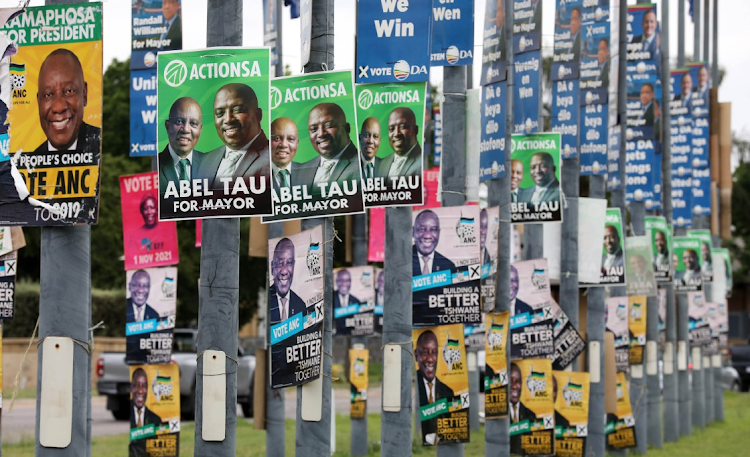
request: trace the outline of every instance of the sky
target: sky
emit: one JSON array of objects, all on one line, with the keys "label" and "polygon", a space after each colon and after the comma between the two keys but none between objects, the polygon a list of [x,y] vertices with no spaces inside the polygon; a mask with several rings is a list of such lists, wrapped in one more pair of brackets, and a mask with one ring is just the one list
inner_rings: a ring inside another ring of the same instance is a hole
[{"label": "sky", "polygon": [[[721,0],[719,10],[719,63],[727,72],[719,92],[719,101],[732,101],[732,130],[745,133],[750,139],[750,115],[749,90],[744,80],[750,73],[750,52],[746,49],[750,34],[747,27],[747,19],[750,15],[750,0]],[[104,68],[114,59],[124,60],[130,56],[130,0],[104,0]],[[334,41],[335,69],[354,69],[354,47],[356,20],[356,0],[335,0],[335,20]],[[206,47],[206,26],[207,0],[182,0],[183,20],[183,49],[199,49]],[[300,19],[290,20],[288,7],[283,10],[283,58],[293,74],[301,73],[300,56]],[[258,0],[244,1],[244,21],[243,46],[262,46],[262,2]],[[543,46],[552,49],[555,0],[543,0]],[[475,62],[481,66],[481,20],[484,16],[484,0],[475,0]],[[679,0],[671,0],[670,5],[670,57],[677,58],[677,21]],[[687,12],[686,6],[685,48],[688,55],[692,54],[694,29]],[[442,70],[434,67],[431,72],[431,82],[438,84],[442,79]],[[12,6],[18,3],[14,0],[0,0],[0,6]],[[477,70],[474,74],[474,88],[478,85],[479,75]],[[31,6],[43,5],[43,0],[32,0]],[[658,5],[660,17],[661,0],[653,0]],[[614,4],[618,0],[609,0]]]}]

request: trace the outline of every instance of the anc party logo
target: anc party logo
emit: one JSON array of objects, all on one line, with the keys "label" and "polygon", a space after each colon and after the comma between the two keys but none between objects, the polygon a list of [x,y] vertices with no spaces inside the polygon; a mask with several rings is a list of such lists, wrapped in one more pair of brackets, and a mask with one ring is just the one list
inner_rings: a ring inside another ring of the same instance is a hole
[{"label": "anc party logo", "polygon": [[641,303],[633,303],[631,309],[631,319],[634,320],[639,320],[642,316],[642,310]]},{"label": "anc party logo", "polygon": [[626,319],[627,313],[627,309],[626,305],[621,303],[622,304],[619,304],[616,311],[616,315],[618,319],[622,320]]},{"label": "anc party logo", "polygon": [[460,219],[456,226],[456,232],[457,236],[461,239],[462,243],[476,243],[476,238],[474,226],[475,221],[474,218],[468,218],[461,215]]},{"label": "anc party logo", "polygon": [[493,350],[500,350],[504,336],[504,325],[501,323],[496,323],[493,321],[490,328],[490,332],[486,336],[488,346]]},{"label": "anc party logo", "polygon": [[24,89],[26,82],[26,63],[16,63],[12,62],[9,67],[11,82],[12,89],[15,90]]},{"label": "anc party logo", "polygon": [[281,103],[282,99],[282,94],[280,90],[276,87],[271,87],[270,96],[270,101],[271,109],[275,109],[279,107]]},{"label": "anc party logo", "polygon": [[408,78],[410,74],[410,67],[408,63],[404,60],[398,60],[393,66],[393,73],[397,80],[402,81]]},{"label": "anc party logo", "polygon": [[177,87],[183,84],[187,78],[188,72],[186,64],[180,60],[173,60],[166,65],[163,75],[167,84],[172,87]]},{"label": "anc party logo", "polygon": [[624,395],[623,386],[621,382],[617,382],[616,387],[616,397],[618,401],[620,401],[624,399]]},{"label": "anc party logo", "polygon": [[353,369],[356,377],[360,377],[364,375],[365,371],[365,367],[364,360],[363,358],[357,357],[354,363]]},{"label": "anc party logo", "polygon": [[157,402],[161,401],[162,396],[171,396],[172,392],[172,381],[171,376],[160,376],[157,368],[156,376],[152,383],[152,392]]},{"label": "anc party logo", "polygon": [[315,243],[311,242],[309,246],[306,258],[306,263],[308,271],[311,276],[318,276],[322,274],[322,268],[320,258],[320,243]]},{"label": "anc party logo", "polygon": [[532,284],[536,287],[537,290],[544,290],[548,288],[545,278],[545,270],[541,269],[535,268],[532,274],[531,279]]},{"label": "anc party logo", "polygon": [[171,298],[175,296],[176,286],[175,279],[167,276],[164,280],[161,287],[162,291],[167,298]]},{"label": "anc party logo", "polygon": [[543,372],[535,372],[532,365],[529,373],[526,378],[526,385],[528,389],[532,396],[546,396],[546,374]]},{"label": "anc party logo", "polygon": [[570,378],[568,378],[568,382],[563,388],[562,394],[567,406],[580,406],[583,398],[583,386],[579,384],[575,384],[571,382]]},{"label": "anc party logo", "polygon": [[458,62],[459,58],[459,51],[457,47],[452,45],[451,44],[446,51],[446,58],[448,62],[452,65]]},{"label": "anc party logo", "polygon": [[447,365],[449,371],[462,368],[461,361],[461,353],[458,339],[451,339],[448,333],[447,339],[443,347],[442,354],[443,352],[443,358]]},{"label": "anc party logo", "polygon": [[365,288],[369,288],[372,287],[372,275],[368,272],[366,272],[361,275],[360,280],[361,285]]},{"label": "anc party logo", "polygon": [[360,93],[358,97],[358,103],[361,109],[366,110],[370,108],[373,103],[374,99],[372,92],[368,89],[363,89]]}]

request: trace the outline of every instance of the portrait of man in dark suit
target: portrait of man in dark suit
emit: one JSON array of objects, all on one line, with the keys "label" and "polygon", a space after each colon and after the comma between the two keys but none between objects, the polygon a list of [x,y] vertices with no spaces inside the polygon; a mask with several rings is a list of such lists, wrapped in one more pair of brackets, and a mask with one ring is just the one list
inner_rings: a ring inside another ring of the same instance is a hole
[{"label": "portrait of man in dark suit", "polygon": [[181,0],[162,0],[162,11],[165,21],[164,25],[168,30],[162,34],[161,39],[170,41],[165,45],[170,49],[182,49],[182,38],[181,15]]},{"label": "portrait of man in dark suit", "polygon": [[522,161],[518,159],[511,159],[511,176],[510,180],[511,190],[511,202],[516,203],[520,201],[519,196],[522,189],[519,186],[523,180],[524,174],[524,169]]},{"label": "portrait of man in dark suit", "polygon": [[379,149],[381,138],[381,127],[379,121],[373,117],[369,117],[363,121],[360,131],[359,139],[362,167],[362,175],[363,179],[379,177],[379,167],[382,159],[376,156]]},{"label": "portrait of man in dark suit", "polygon": [[681,89],[681,93],[677,94],[673,100],[682,101],[681,106],[691,108],[694,99],[696,94],[693,90],[693,83],[692,76],[689,72],[685,72],[682,77],[680,85]]},{"label": "portrait of man in dark suit", "polygon": [[277,244],[274,250],[271,268],[271,274],[273,278],[273,284],[269,289],[269,299],[270,321],[272,325],[283,321],[299,313],[304,313],[306,310],[306,306],[303,300],[291,289],[294,277],[295,257],[295,248],[293,242],[288,238],[283,238]]},{"label": "portrait of man in dark suit", "polygon": [[157,425],[162,423],[162,418],[145,406],[148,396],[149,380],[144,368],[138,368],[133,373],[131,381],[131,403],[132,413],[130,417],[130,425],[131,429],[136,428],[143,427],[147,425]]},{"label": "portrait of man in dark suit", "polygon": [[336,308],[349,306],[350,305],[361,304],[361,301],[356,297],[350,294],[351,286],[351,273],[346,269],[341,269],[336,275],[336,289],[334,295],[334,307]]},{"label": "portrait of man in dark suit", "polygon": [[537,152],[530,157],[529,164],[529,169],[534,185],[520,190],[519,197],[521,202],[530,203],[537,203],[557,201],[560,199],[560,183],[556,176],[556,168],[552,155],[546,152]]},{"label": "portrait of man in dark suit", "polygon": [[605,232],[603,240],[603,244],[605,251],[602,258],[602,269],[605,274],[613,267],[624,267],[624,260],[620,237],[617,228],[612,225],[607,225],[605,228]]},{"label": "portrait of man in dark suit", "polygon": [[[695,90],[695,98],[698,100],[702,100],[701,104],[703,109],[707,111],[709,104],[709,76],[708,71],[705,65],[699,69],[698,76],[698,86]],[[706,112],[704,111],[704,115]]]},{"label": "portrait of man in dark suit", "polygon": [[569,23],[571,42],[571,52],[573,55],[573,62],[579,62],[580,60],[582,39],[580,32],[582,25],[582,14],[579,7],[574,7],[571,12],[570,25]]},{"label": "portrait of man in dark suit", "polygon": [[608,89],[609,85],[610,61],[610,56],[609,43],[607,38],[600,38],[598,45],[598,51],[597,55],[599,72],[598,80],[602,82],[600,88],[604,89]]},{"label": "portrait of man in dark suit", "polygon": [[654,236],[654,245],[656,249],[656,254],[653,261],[654,271],[669,271],[669,266],[670,256],[665,233],[661,230],[656,230]]},{"label": "portrait of man in dark suit", "polygon": [[422,149],[418,142],[418,128],[415,115],[411,108],[399,107],[390,112],[388,123],[388,137],[390,145],[394,153],[387,156],[381,161],[379,175],[388,177],[401,176],[411,176],[422,175]]},{"label": "portrait of man in dark suit", "polygon": [[196,100],[190,97],[183,97],[176,100],[171,106],[169,117],[165,122],[165,127],[169,141],[168,145],[158,155],[159,173],[159,185],[161,194],[165,193],[168,182],[190,181],[201,164],[204,154],[194,149],[200,139],[203,125],[200,105]]},{"label": "portrait of man in dark suit", "polygon": [[639,118],[645,121],[645,126],[654,126],[655,115],[654,111],[655,109],[653,101],[655,97],[653,85],[650,83],[643,83],[640,92],[640,99],[642,112]]},{"label": "portrait of man in dark suit", "polygon": [[[437,378],[436,374],[438,362],[438,343],[436,335],[432,331],[428,330],[420,334],[416,344],[415,357],[418,365],[417,378],[416,382],[419,395],[419,402],[420,406],[425,406],[433,403],[441,399],[451,399],[455,396],[453,390]],[[437,441],[437,417],[421,422],[423,440],[425,444],[434,445]]]},{"label": "portrait of man in dark suit", "polygon": [[320,184],[341,183],[345,181],[359,181],[361,177],[360,163],[358,151],[349,136],[351,129],[343,110],[339,105],[332,103],[322,103],[315,106],[308,115],[308,132],[313,148],[319,155],[301,165],[298,174],[299,179],[298,184],[306,185],[311,194],[317,195],[321,194]]},{"label": "portrait of man in dark suit", "polygon": [[682,260],[684,268],[684,271],[676,272],[674,279],[679,284],[684,286],[691,285],[699,285],[702,281],[702,273],[697,252],[693,249],[685,249],[682,253]]},{"label": "portrait of man in dark suit", "polygon": [[636,284],[640,284],[644,283],[648,281],[647,270],[647,263],[644,257],[638,254],[634,254],[628,258],[628,271],[629,275],[628,280]]},{"label": "portrait of man in dark suit", "polygon": [[126,323],[147,321],[153,319],[159,319],[159,313],[147,304],[150,292],[150,276],[148,272],[142,269],[135,272],[131,278],[129,285],[130,298],[127,299],[126,314]]},{"label": "portrait of man in dark suit", "polygon": [[487,210],[483,208],[480,213],[480,257],[483,264],[489,264],[491,261],[491,256],[486,247],[486,243],[488,228],[488,215]]},{"label": "portrait of man in dark suit", "polygon": [[455,264],[436,250],[440,237],[440,223],[439,218],[436,213],[430,210],[424,210],[418,214],[414,223],[413,236],[414,241],[413,250],[413,276],[427,275],[439,271],[445,271],[456,272],[456,268]]},{"label": "portrait of man in dark suit", "polygon": [[644,13],[642,21],[642,35],[635,36],[632,43],[642,43],[642,52],[648,52],[650,56],[648,60],[654,61],[656,68],[656,74],[661,74],[660,38],[657,32],[657,19],[655,9],[652,9]]},{"label": "portrait of man in dark suit", "polygon": [[277,193],[280,192],[280,188],[290,188],[295,185],[296,177],[295,175],[296,169],[293,170],[293,160],[296,155],[298,149],[299,143],[298,129],[293,120],[287,117],[279,117],[272,122],[271,127],[271,169],[273,186]]},{"label": "portrait of man in dark suit", "polygon": [[[484,33],[485,37],[492,34],[493,27],[498,41],[490,47],[484,49],[483,54],[495,56],[492,60],[483,61],[482,70],[482,76],[486,81],[490,81],[494,77],[501,76],[501,70],[505,71],[507,57],[506,53],[507,41],[504,27],[506,18],[504,0],[487,0],[486,7],[490,12],[486,14],[487,20]],[[494,7],[494,11],[490,10]]]},{"label": "portrait of man in dark suit", "polygon": [[268,138],[262,129],[261,122],[263,115],[255,91],[245,83],[230,83],[220,88],[215,95],[213,108],[214,124],[218,135],[224,145],[206,153],[197,172],[197,178],[207,179],[212,189],[224,189],[223,179],[232,183],[238,178],[254,178],[258,184],[264,179],[269,186],[270,163]]},{"label": "portrait of man in dark suit", "polygon": [[510,311],[513,316],[526,313],[533,313],[534,311],[532,307],[525,302],[516,297],[520,286],[520,278],[516,267],[512,265],[510,267]]}]

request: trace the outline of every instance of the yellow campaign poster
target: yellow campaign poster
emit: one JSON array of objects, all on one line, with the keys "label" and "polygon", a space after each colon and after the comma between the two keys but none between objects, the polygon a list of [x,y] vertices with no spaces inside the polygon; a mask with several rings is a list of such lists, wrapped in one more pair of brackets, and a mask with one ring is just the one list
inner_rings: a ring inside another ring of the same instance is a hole
[{"label": "yellow campaign poster", "polygon": [[629,299],[629,314],[630,364],[633,365],[644,364],[644,350],[646,343],[646,328],[647,300],[647,296],[631,296]]},{"label": "yellow campaign poster", "polygon": [[547,358],[542,359],[523,359],[512,362],[510,366],[510,393],[509,397],[510,417],[511,453],[522,455],[550,455],[554,453],[555,447],[555,431],[553,394],[552,361]]},{"label": "yellow campaign poster", "polygon": [[11,155],[18,153],[15,162],[28,190],[28,200],[19,192],[20,200],[2,204],[3,225],[51,225],[96,224],[98,211],[101,151],[102,103],[102,4],[97,2],[26,8],[25,12],[9,21],[4,30],[10,39],[18,44],[19,51],[12,59],[10,70],[12,93],[12,108],[9,113]]},{"label": "yellow campaign poster", "polygon": [[553,397],[555,410],[555,452],[557,457],[583,457],[585,453],[588,430],[588,419],[590,388],[590,375],[586,372],[553,371],[553,377],[554,393]]},{"label": "yellow campaign poster", "polygon": [[618,372],[616,378],[616,414],[607,414],[607,421],[605,431],[608,450],[614,450],[623,449],[636,446],[635,431],[635,420],[633,416],[632,411],[628,388],[625,377],[625,373]]},{"label": "yellow campaign poster", "polygon": [[180,408],[179,367],[175,363],[167,365],[134,365],[130,367],[131,390],[130,415],[130,438],[129,453],[130,457],[177,457],[179,453]]},{"label": "yellow campaign poster", "polygon": [[486,314],[485,345],[485,375],[484,379],[485,405],[485,419],[495,419],[508,417],[508,372],[507,347],[510,312]]},{"label": "yellow campaign poster", "polygon": [[349,361],[350,365],[349,376],[351,391],[350,405],[351,418],[356,419],[360,419],[364,418],[366,414],[368,380],[369,352],[367,349],[349,349]]},{"label": "yellow campaign poster", "polygon": [[452,324],[442,326],[413,329],[415,364],[417,372],[416,381],[419,399],[423,445],[460,443],[469,441],[469,387],[463,324]]}]

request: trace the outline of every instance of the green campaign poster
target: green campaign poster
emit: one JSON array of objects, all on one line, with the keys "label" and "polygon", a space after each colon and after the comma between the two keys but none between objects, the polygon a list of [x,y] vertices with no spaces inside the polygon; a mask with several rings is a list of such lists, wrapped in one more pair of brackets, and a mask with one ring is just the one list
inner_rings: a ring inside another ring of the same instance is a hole
[{"label": "green campaign poster", "polygon": [[272,213],[270,176],[269,133],[270,50],[266,48],[258,49],[231,47],[188,51],[163,52],[158,54],[158,147],[160,219],[185,219],[266,215]]},{"label": "green campaign poster", "polygon": [[621,208],[607,208],[602,249],[602,267],[600,279],[600,285],[624,285],[626,281],[624,262],[625,258],[624,253],[625,247],[624,243]]},{"label": "green campaign poster", "polygon": [[699,254],[700,258],[702,275],[704,283],[713,281],[712,243],[712,236],[710,230],[688,230],[686,235],[698,238],[701,242]]},{"label": "green campaign poster", "polygon": [[671,267],[672,261],[670,253],[672,249],[672,229],[663,216],[645,216],[645,225],[646,233],[651,243],[653,262],[653,270],[657,282],[672,282],[672,271]]},{"label": "green campaign poster", "polygon": [[313,73],[274,79],[271,90],[271,160],[274,208],[273,216],[263,218],[265,222],[364,212],[364,207],[361,180],[361,166],[357,148],[358,126],[354,102],[354,90],[351,70]]},{"label": "green campaign poster", "polygon": [[690,236],[673,237],[673,247],[674,287],[676,292],[690,292],[702,290],[702,266],[699,253],[700,251],[701,241],[699,238]]},{"label": "green campaign poster", "polygon": [[369,207],[411,205],[418,206],[423,204],[423,150],[425,98],[426,83],[397,83],[357,85],[357,118],[360,122],[359,135],[359,147],[363,170],[365,205]]},{"label": "green campaign poster", "polygon": [[516,195],[511,204],[511,218],[514,223],[561,222],[562,216],[560,174],[560,133],[537,133],[527,135],[521,134],[513,135],[511,143],[511,171],[517,166],[522,175],[516,188],[511,187],[511,191]]}]

